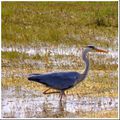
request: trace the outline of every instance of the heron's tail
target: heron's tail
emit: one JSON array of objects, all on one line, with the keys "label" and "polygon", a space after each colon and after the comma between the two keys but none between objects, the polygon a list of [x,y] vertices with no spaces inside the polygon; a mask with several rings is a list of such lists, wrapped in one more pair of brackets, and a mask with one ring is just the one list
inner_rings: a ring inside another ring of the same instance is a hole
[{"label": "heron's tail", "polygon": [[38,82],[39,80],[39,76],[42,74],[29,74],[28,79],[29,80]]}]

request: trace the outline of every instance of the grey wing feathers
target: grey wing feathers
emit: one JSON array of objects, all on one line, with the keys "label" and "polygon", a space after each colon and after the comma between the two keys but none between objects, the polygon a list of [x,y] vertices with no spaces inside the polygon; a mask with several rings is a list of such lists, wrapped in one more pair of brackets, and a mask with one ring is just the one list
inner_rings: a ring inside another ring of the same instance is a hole
[{"label": "grey wing feathers", "polygon": [[41,75],[37,74],[36,75],[34,74],[30,77],[27,79],[32,79],[34,81],[42,83],[54,88],[59,89],[66,89],[72,87],[76,81],[79,77],[79,74],[76,72],[59,72],[61,73],[56,73],[42,74]]}]

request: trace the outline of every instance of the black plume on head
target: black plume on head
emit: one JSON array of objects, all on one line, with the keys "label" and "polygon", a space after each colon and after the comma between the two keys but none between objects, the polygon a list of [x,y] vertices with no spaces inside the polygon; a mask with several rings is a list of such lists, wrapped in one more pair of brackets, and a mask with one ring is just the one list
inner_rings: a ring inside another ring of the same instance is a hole
[{"label": "black plume on head", "polygon": [[95,49],[95,46],[91,45],[88,45],[87,48],[90,48]]}]

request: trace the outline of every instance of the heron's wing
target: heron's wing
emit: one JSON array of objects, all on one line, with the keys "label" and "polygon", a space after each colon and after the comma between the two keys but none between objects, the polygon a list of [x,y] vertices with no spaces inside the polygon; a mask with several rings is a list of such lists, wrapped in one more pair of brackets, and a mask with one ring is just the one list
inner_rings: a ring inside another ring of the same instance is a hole
[{"label": "heron's wing", "polygon": [[34,75],[28,78],[30,80],[31,80],[45,84],[56,89],[66,89],[72,87],[75,83],[77,79],[78,81],[78,79],[80,75],[79,73],[75,72],[58,72],[54,73],[44,74],[38,75]]}]

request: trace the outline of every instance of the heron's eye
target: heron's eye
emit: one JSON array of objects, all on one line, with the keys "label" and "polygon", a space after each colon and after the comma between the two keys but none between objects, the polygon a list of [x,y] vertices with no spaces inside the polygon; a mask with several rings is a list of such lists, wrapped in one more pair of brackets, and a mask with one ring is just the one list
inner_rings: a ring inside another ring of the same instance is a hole
[{"label": "heron's eye", "polygon": [[94,49],[95,47],[94,46],[90,46],[90,48]]},{"label": "heron's eye", "polygon": [[92,45],[88,45],[87,47],[93,49],[94,49],[96,48]]}]

